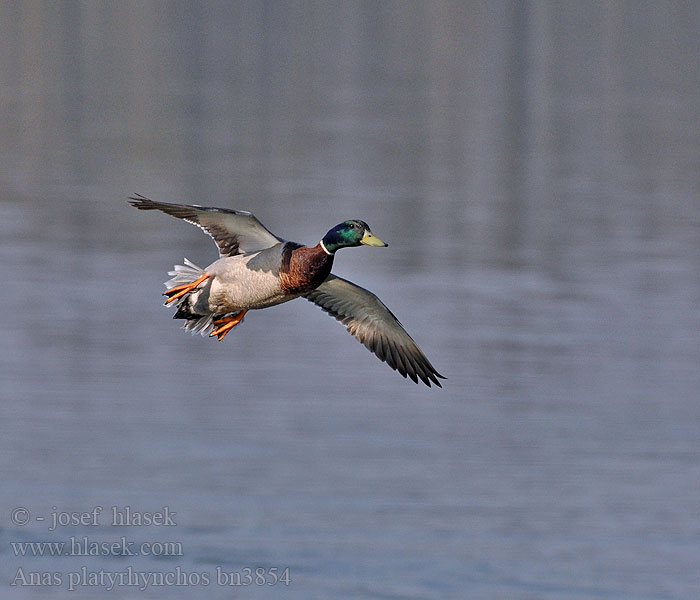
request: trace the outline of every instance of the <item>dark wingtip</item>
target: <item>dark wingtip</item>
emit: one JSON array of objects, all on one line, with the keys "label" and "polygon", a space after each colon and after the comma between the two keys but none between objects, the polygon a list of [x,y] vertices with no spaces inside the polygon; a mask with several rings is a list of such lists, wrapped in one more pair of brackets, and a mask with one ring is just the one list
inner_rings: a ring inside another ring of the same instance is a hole
[{"label": "dark wingtip", "polygon": [[144,196],[137,193],[133,194],[135,195],[129,197],[128,200],[129,204],[133,206],[138,209],[142,209],[142,210],[150,208],[149,205],[152,201]]},{"label": "dark wingtip", "polygon": [[[436,377],[432,374],[431,374],[424,380],[423,380],[425,384],[429,387],[431,387],[431,383],[435,385],[440,388],[442,388],[442,385]],[[445,379],[444,377],[441,378]]]},{"label": "dark wingtip", "polygon": [[444,386],[439,382],[438,378],[440,379],[447,380],[447,378],[439,373],[433,369],[428,375],[428,380],[423,380],[430,388],[430,382],[441,388]]}]

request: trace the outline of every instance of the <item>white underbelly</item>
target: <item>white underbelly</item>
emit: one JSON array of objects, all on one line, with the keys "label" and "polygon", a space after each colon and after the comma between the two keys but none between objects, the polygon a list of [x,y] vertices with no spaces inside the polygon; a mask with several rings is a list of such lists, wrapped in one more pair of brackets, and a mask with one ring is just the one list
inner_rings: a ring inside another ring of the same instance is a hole
[{"label": "white underbelly", "polygon": [[259,309],[279,304],[297,297],[284,294],[281,288],[277,269],[254,261],[252,267],[247,264],[257,255],[249,256],[240,256],[220,259],[208,267],[206,271],[214,275],[209,291],[209,309],[214,313],[222,314],[244,310]]}]

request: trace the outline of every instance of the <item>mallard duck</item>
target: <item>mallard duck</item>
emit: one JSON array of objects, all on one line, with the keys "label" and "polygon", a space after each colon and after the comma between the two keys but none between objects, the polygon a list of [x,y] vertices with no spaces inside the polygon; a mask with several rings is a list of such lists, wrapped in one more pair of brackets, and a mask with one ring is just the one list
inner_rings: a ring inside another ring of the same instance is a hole
[{"label": "mallard duck", "polygon": [[129,199],[130,204],[141,210],[158,210],[196,225],[213,238],[219,250],[219,258],[203,270],[185,258],[184,265],[176,265],[167,286],[165,306],[175,305],[177,309],[173,318],[185,320],[184,328],[194,333],[208,334],[221,340],[242,320],[248,311],[265,308],[302,297],[314,303],[346,326],[348,331],[379,358],[404,377],[410,377],[416,384],[419,379],[430,388],[431,382],[440,387],[439,374],[390,310],[371,292],[331,273],[335,252],[342,248],[362,245],[381,247],[388,246],[372,233],[368,225],[361,220],[348,220],[331,228],[317,245],[310,247],[274,236],[252,213],[237,210],[157,202],[136,194]]}]

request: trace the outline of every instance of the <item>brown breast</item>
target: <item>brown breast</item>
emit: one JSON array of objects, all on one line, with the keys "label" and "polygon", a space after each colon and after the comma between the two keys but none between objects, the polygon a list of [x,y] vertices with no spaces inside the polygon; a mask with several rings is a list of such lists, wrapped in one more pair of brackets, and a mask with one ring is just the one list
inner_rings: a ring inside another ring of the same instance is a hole
[{"label": "brown breast", "polygon": [[302,246],[293,242],[287,242],[282,250],[282,261],[280,269],[280,279],[283,290],[291,294],[301,294],[312,290],[319,286],[330,274],[333,262],[333,255],[328,255],[318,243],[315,247]]}]

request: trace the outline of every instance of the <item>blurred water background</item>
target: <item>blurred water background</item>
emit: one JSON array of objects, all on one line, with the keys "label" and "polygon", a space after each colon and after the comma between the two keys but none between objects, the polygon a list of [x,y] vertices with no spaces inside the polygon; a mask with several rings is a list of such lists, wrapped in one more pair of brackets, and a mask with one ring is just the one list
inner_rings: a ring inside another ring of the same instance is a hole
[{"label": "blurred water background", "polygon": [[[69,571],[210,572],[210,586],[116,586],[110,598],[248,598],[695,599],[700,597],[700,268],[700,8],[693,2],[23,2],[0,3],[0,251],[2,259],[0,450],[0,556],[3,598],[93,598],[107,592],[99,583],[67,591]],[[216,257],[215,247],[198,229],[158,213],[138,213],[124,202],[134,191],[159,200],[250,209],[274,232],[289,239],[315,244],[330,226],[347,218],[365,219],[390,248],[345,250],[333,270],[376,292],[399,317],[438,369],[449,378],[442,390],[417,386],[388,369],[317,308],[301,300],[252,315],[222,343],[184,334],[160,303],[166,271],[185,256],[204,266]],[[10,543],[85,537],[96,540],[181,542],[182,556],[20,557]],[[290,568],[291,585],[231,587],[217,585],[215,569]],[[107,514],[112,505],[150,512],[168,505],[178,526],[112,528]],[[53,511],[87,511],[99,505],[105,509],[99,526],[47,527]],[[10,586],[19,570],[62,573],[62,585]],[[10,522],[14,507],[27,507],[32,520],[22,527]]]}]

